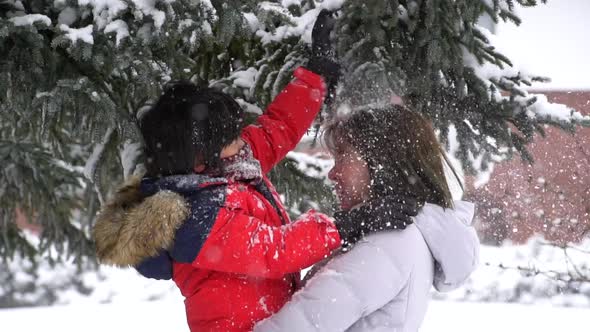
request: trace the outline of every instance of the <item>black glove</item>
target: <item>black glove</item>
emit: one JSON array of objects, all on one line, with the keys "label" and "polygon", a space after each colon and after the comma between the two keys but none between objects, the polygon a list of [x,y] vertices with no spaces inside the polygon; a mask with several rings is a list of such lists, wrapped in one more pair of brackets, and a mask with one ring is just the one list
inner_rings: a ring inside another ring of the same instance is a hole
[{"label": "black glove", "polygon": [[411,217],[416,216],[422,205],[414,198],[397,195],[390,195],[380,198],[374,199],[357,208],[346,211],[339,211],[334,214],[335,224],[339,232],[344,247],[350,246],[368,234],[384,230],[403,230],[413,222]]},{"label": "black glove", "polygon": [[308,62],[306,68],[315,73],[323,76],[328,87],[328,91],[332,91],[336,85],[340,74],[340,65],[333,60],[334,56],[334,52],[330,36],[336,20],[333,17],[333,12],[323,9],[318,15],[312,31],[312,55]]},{"label": "black glove", "polygon": [[334,13],[323,8],[318,15],[312,31],[312,56],[317,57],[321,57],[334,58],[334,52],[330,36],[335,24],[335,20],[333,16]]}]

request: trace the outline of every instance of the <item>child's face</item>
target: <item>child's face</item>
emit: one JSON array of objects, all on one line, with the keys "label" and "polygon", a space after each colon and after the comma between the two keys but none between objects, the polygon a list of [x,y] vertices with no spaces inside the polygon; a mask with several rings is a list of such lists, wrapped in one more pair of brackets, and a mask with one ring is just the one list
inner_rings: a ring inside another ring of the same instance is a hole
[{"label": "child's face", "polygon": [[236,140],[229,145],[222,149],[220,157],[222,159],[227,158],[233,156],[239,152],[241,150],[245,143],[241,138],[237,138]]},{"label": "child's face", "polygon": [[[233,156],[238,153],[245,143],[240,137],[233,142],[229,145],[222,149],[220,156],[221,159],[227,158]],[[206,170],[206,166],[202,164],[199,164],[195,165],[194,169],[196,173],[201,173]]]},{"label": "child's face", "polygon": [[367,200],[370,194],[370,177],[368,165],[358,152],[348,144],[344,144],[334,155],[335,164],[328,174],[329,179],[335,183],[335,190],[340,202],[341,209],[347,210]]}]

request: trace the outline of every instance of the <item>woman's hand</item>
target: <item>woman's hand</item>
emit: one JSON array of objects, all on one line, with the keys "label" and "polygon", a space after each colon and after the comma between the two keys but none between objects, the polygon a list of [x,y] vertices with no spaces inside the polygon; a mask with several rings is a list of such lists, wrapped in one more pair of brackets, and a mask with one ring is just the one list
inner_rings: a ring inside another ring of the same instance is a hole
[{"label": "woman's hand", "polygon": [[403,230],[413,222],[412,217],[416,216],[423,203],[419,202],[414,198],[397,195],[390,195],[384,197],[373,199],[367,202],[361,206],[347,211],[339,211],[334,214],[335,222],[344,246],[352,245],[365,236],[365,235],[384,230]]}]

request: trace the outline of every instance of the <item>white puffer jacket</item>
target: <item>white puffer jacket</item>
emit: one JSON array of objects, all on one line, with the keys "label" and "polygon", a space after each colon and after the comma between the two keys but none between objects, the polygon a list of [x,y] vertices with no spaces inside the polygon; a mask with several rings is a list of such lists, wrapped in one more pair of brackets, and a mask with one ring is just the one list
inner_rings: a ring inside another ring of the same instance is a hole
[{"label": "white puffer jacket", "polygon": [[254,332],[288,331],[299,332],[321,331],[326,332],[353,331],[418,331],[426,312],[430,296],[429,292],[432,285],[439,291],[451,290],[460,286],[477,266],[479,255],[479,240],[471,224],[474,214],[474,204],[457,200],[454,209],[444,209],[437,205],[427,204],[415,219],[415,223],[401,231],[383,232],[368,236],[346,253],[334,255],[279,312],[255,326]]}]

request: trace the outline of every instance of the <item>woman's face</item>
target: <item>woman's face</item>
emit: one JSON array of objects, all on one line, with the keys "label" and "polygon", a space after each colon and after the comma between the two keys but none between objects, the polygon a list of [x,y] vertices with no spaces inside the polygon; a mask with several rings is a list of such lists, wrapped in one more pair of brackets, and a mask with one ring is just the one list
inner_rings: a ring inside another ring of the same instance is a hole
[{"label": "woman's face", "polygon": [[335,190],[341,205],[341,209],[347,210],[367,200],[370,194],[370,178],[368,165],[358,152],[348,144],[343,144],[334,155],[335,164],[328,174],[329,179],[335,183]]}]

